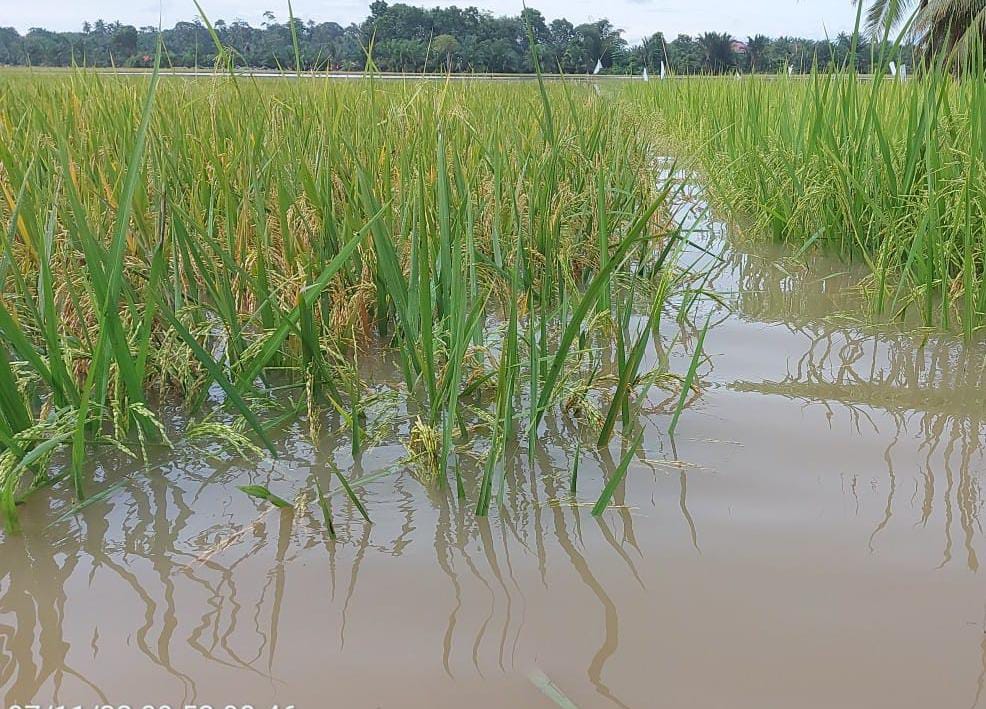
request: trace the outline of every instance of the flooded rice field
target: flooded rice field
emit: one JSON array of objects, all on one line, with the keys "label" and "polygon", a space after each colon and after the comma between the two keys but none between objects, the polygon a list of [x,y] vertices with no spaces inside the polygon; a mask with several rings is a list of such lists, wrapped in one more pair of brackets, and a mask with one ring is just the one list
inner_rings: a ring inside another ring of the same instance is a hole
[{"label": "flooded rice field", "polygon": [[[615,470],[623,449],[583,448],[577,492],[571,495],[569,475],[576,449],[570,421],[547,417],[536,448],[509,451],[504,497],[483,520],[448,487],[424,486],[402,462],[409,425],[397,407],[391,432],[354,461],[347,441],[326,435],[314,446],[303,421],[287,429],[278,441],[280,457],[253,463],[180,444],[149,469],[109,454],[92,461],[105,492],[77,510],[67,487],[41,493],[25,504],[24,532],[0,544],[0,687],[6,703],[324,707],[576,706],[581,707],[986,707],[986,586],[980,573],[985,352],[948,337],[921,337],[857,323],[845,314],[859,311],[855,272],[823,258],[795,262],[776,248],[748,244],[685,203],[699,227],[693,239],[724,258],[706,285],[722,298],[702,305],[694,327],[666,323],[667,352],[648,352],[650,362],[669,356],[675,371],[685,371],[706,313],[712,317],[699,372],[700,388],[681,418],[673,441],[666,436],[676,396],[654,388],[643,413],[644,441],[611,508],[598,518],[589,515],[604,476]],[[332,495],[338,540],[330,543],[314,503],[297,512],[272,510],[238,491],[237,485],[260,484],[289,499],[313,476],[323,476],[331,461],[356,481],[374,523],[367,525],[343,495]],[[483,450],[463,470],[470,501],[482,469]]]}]

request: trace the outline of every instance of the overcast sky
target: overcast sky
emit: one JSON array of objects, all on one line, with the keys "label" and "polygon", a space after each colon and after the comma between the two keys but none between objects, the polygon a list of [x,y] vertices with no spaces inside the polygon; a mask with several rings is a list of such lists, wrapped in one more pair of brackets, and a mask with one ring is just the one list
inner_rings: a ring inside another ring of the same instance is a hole
[{"label": "overcast sky", "polygon": [[[680,33],[695,34],[704,31],[725,31],[742,38],[756,33],[822,38],[853,29],[855,12],[850,0],[607,0],[528,0],[529,6],[539,9],[549,20],[563,16],[576,23],[606,18],[625,31],[625,37],[632,42],[659,30],[672,38]],[[0,0],[0,26],[13,26],[22,32],[37,26],[58,30],[78,30],[85,20],[116,20],[138,26],[157,25],[160,16],[167,27],[178,21],[195,19],[197,13],[192,0]],[[287,0],[200,0],[210,19],[244,20],[258,26],[265,10],[272,10],[281,21],[287,17]],[[295,15],[306,20],[335,21],[344,24],[363,19],[368,13],[369,2],[354,0],[293,0]],[[522,8],[522,0],[445,0],[438,2],[409,0],[409,4],[428,6],[455,4],[461,6],[475,5],[498,15],[517,15]]]}]

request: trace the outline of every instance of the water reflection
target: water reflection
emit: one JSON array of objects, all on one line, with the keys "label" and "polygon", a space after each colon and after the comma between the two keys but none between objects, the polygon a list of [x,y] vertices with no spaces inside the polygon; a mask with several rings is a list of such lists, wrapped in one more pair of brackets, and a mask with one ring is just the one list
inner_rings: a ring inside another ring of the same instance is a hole
[{"label": "water reflection", "polygon": [[[465,659],[478,675],[517,672],[517,656],[529,611],[524,593],[532,570],[545,590],[554,582],[555,565],[565,560],[597,599],[605,633],[585,672],[600,694],[622,705],[605,683],[605,665],[619,644],[617,607],[593,571],[585,550],[599,547],[582,539],[586,510],[580,505],[549,502],[567,498],[568,455],[561,449],[539,449],[533,464],[517,449],[506,463],[510,472],[501,513],[488,520],[480,519],[448,488],[423,488],[406,470],[364,491],[383,520],[372,526],[364,524],[344,497],[333,497],[340,543],[330,542],[313,511],[266,511],[230,488],[247,479],[278,489],[313,475],[327,476],[324,456],[336,453],[307,448],[289,437],[283,442],[282,459],[246,470],[239,462],[205,464],[193,453],[127,477],[115,494],[43,529],[40,508],[25,516],[37,523],[21,537],[6,538],[0,602],[4,695],[14,701],[45,697],[57,701],[68,676],[75,679],[68,702],[92,695],[100,701],[119,701],[119,677],[93,668],[98,660],[136,662],[134,652],[162,672],[154,682],[185,703],[203,700],[199,678],[207,666],[224,676],[252,676],[278,691],[285,681],[277,672],[298,653],[290,634],[298,631],[292,602],[305,567],[325,570],[325,585],[317,585],[318,605],[333,608],[327,627],[335,626],[339,653],[349,651],[350,622],[363,592],[362,567],[383,557],[400,558],[431,534],[434,566],[452,590],[439,655],[445,672],[453,678]],[[643,556],[635,540],[634,521],[621,491],[613,517],[591,525],[592,532],[640,588],[645,586],[634,560]],[[377,468],[397,464],[403,451],[393,444],[368,453],[361,466]],[[582,463],[585,485],[616,468],[611,454]],[[49,520],[69,503],[56,494],[30,502],[49,505]],[[466,470],[469,492],[474,493],[480,469]],[[79,622],[85,624],[88,644],[81,644]],[[466,613],[467,627],[459,627],[461,613]],[[111,682],[110,696],[98,683]]]},{"label": "water reflection", "polygon": [[727,383],[736,392],[782,397],[825,409],[833,428],[848,422],[856,436],[877,436],[888,441],[884,455],[887,491],[885,508],[869,539],[871,550],[893,517],[900,466],[915,467],[921,480],[917,523],[927,527],[936,504],[944,507],[944,544],[942,566],[953,559],[952,527],[957,513],[967,567],[975,572],[980,564],[973,544],[981,530],[982,482],[977,469],[983,458],[982,436],[986,417],[986,352],[981,345],[968,345],[947,336],[922,336],[885,327],[879,329],[848,326],[828,318],[839,306],[856,297],[845,281],[850,275],[842,273],[826,278],[817,268],[780,269],[768,254],[733,255],[732,267],[738,286],[737,313],[752,320],[784,328],[786,352],[771,363],[778,374],[762,378],[738,378]]},{"label": "water reflection", "polygon": [[[3,622],[0,626],[0,683],[6,696],[35,697],[43,686],[50,686],[53,698],[57,698],[66,676],[73,677],[89,685],[98,698],[105,701],[105,694],[68,662],[69,643],[65,640],[62,630],[66,602],[65,583],[80,562],[77,555],[63,556],[61,565],[44,545],[44,541],[22,538],[4,540],[5,573],[0,581],[0,593]],[[98,641],[98,636],[93,636],[94,646]],[[41,649],[35,654],[34,647]]]}]

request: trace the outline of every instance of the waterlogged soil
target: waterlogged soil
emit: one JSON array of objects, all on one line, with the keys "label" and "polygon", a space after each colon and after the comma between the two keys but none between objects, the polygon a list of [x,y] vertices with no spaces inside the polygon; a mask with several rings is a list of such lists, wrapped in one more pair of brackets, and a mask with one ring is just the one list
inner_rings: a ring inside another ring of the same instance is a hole
[{"label": "waterlogged soil", "polygon": [[[463,465],[468,501],[460,504],[453,489],[424,485],[402,461],[409,425],[398,408],[394,432],[353,461],[348,441],[325,433],[313,447],[306,422],[289,428],[279,440],[278,460],[211,456],[183,443],[145,468],[104,452],[91,462],[103,493],[80,511],[61,487],[38,495],[22,508],[24,534],[0,541],[0,685],[5,704],[84,704],[339,707],[963,707],[986,706],[986,587],[981,570],[985,351],[954,339],[862,325],[844,313],[859,313],[858,274],[824,258],[796,262],[777,249],[740,243],[693,204],[682,204],[682,220],[696,227],[692,240],[722,254],[723,261],[706,286],[723,300],[701,304],[682,334],[672,316],[661,329],[667,349],[649,352],[647,367],[667,353],[674,371],[685,372],[705,317],[712,316],[699,375],[701,388],[681,418],[673,444],[666,435],[675,394],[653,389],[639,419],[646,435],[611,508],[597,520],[589,509],[622,455],[618,440],[606,452],[584,447],[576,496],[568,494],[577,425],[564,416],[546,421],[532,459],[525,444],[508,455],[504,493],[487,520],[472,514],[483,449]],[[293,513],[273,510],[235,489],[252,482],[290,499],[316,475],[327,486],[330,459],[353,480],[372,478],[358,489],[374,523],[369,526],[338,492],[331,497],[339,541],[330,542],[316,504]]]}]

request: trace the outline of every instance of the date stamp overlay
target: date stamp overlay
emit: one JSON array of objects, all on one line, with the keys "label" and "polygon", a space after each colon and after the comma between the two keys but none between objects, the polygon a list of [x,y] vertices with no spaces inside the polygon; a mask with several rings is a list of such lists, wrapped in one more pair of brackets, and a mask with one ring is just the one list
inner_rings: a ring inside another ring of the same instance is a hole
[{"label": "date stamp overlay", "polygon": [[93,704],[39,704],[33,703],[0,705],[0,709],[298,709],[292,704],[281,705],[277,704],[254,705],[248,704],[179,704],[175,705],[161,704],[103,704],[99,703]]}]

